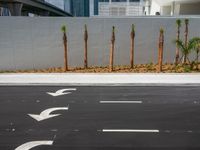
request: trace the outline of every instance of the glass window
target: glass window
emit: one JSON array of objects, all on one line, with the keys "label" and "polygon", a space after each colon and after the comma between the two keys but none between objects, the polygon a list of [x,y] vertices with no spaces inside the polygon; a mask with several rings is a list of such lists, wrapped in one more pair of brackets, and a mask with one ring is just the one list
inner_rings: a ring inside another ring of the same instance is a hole
[{"label": "glass window", "polygon": [[109,0],[99,0],[99,2],[109,2]]},{"label": "glass window", "polygon": [[127,0],[112,0],[112,2],[127,2]]},{"label": "glass window", "polygon": [[131,2],[140,2],[140,0],[128,0]]}]

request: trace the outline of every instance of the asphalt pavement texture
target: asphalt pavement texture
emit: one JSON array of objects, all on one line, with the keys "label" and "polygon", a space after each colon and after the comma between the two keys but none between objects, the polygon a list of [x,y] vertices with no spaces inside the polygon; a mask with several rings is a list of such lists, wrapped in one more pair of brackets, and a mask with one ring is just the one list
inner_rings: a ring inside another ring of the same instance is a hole
[{"label": "asphalt pavement texture", "polygon": [[[200,150],[200,86],[104,86],[14,86],[0,86],[0,150],[93,150]],[[57,116],[53,116],[44,120],[38,121],[28,114],[33,114],[45,117],[45,112],[47,116],[58,114]],[[33,145],[37,141],[52,141],[52,144],[47,145],[43,144]],[[57,93],[59,95],[53,96],[47,92]],[[65,110],[59,108],[69,108]]]}]

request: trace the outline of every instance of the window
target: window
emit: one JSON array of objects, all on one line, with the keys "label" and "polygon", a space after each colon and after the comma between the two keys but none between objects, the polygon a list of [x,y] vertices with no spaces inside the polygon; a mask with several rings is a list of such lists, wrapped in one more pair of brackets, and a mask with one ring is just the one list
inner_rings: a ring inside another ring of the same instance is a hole
[{"label": "window", "polygon": [[0,16],[11,16],[11,14],[9,10],[9,9],[2,7],[0,7]]},{"label": "window", "polygon": [[127,2],[127,0],[112,0],[112,2]]},{"label": "window", "polygon": [[112,16],[125,16],[126,14],[126,7],[110,7],[109,10],[109,15]]}]

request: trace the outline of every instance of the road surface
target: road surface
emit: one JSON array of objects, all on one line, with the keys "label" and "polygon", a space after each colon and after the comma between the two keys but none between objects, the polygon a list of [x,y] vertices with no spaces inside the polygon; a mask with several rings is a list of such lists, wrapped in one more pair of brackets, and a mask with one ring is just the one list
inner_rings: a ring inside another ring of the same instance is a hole
[{"label": "road surface", "polygon": [[146,86],[127,86],[122,87],[116,86],[105,87],[101,86],[37,86],[1,86],[0,91],[0,150],[94,150],[200,150],[200,86]]}]

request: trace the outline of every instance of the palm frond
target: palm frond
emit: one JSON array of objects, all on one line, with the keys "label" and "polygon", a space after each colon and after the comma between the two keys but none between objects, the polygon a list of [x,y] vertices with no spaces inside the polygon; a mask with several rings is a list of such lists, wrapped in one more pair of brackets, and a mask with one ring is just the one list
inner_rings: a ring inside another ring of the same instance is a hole
[{"label": "palm frond", "polygon": [[189,19],[186,19],[184,20],[186,25],[190,24],[189,23]]},{"label": "palm frond", "polygon": [[66,31],[67,30],[65,25],[64,24],[61,28],[61,30],[64,34]]},{"label": "palm frond", "polygon": [[181,27],[181,25],[182,21],[179,19],[177,19],[176,22],[177,26],[180,27]]},{"label": "palm frond", "polygon": [[164,28],[162,26],[160,29],[160,33],[163,34],[164,32]]},{"label": "palm frond", "polygon": [[200,37],[195,37],[191,39],[188,41],[192,43],[196,43],[200,42]]},{"label": "palm frond", "polygon": [[132,33],[135,33],[135,26],[136,25],[132,24],[132,28],[131,29]]},{"label": "palm frond", "polygon": [[188,44],[187,49],[191,51],[196,49],[198,44],[200,43],[200,38],[199,37],[195,37],[193,38],[190,40],[189,40]]},{"label": "palm frond", "polygon": [[186,49],[186,48],[183,41],[181,40],[176,40],[175,42],[177,46],[182,52],[183,53],[185,53]]}]

